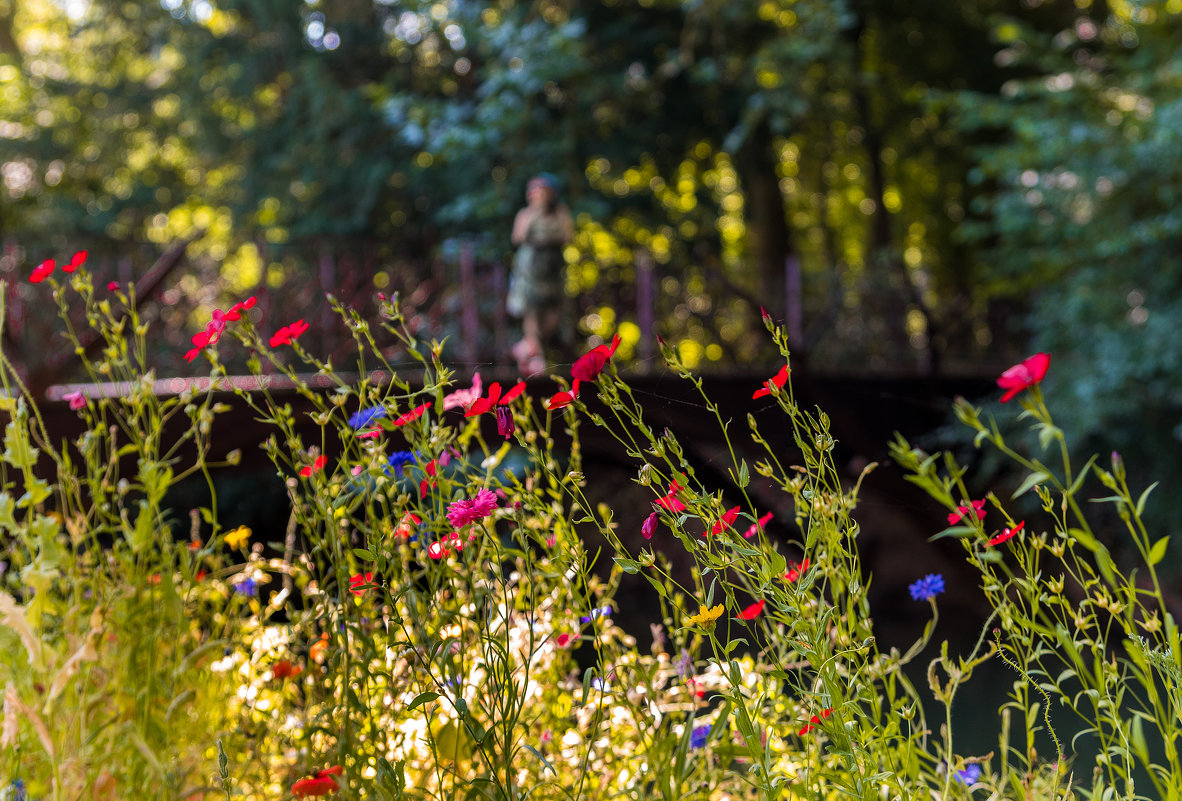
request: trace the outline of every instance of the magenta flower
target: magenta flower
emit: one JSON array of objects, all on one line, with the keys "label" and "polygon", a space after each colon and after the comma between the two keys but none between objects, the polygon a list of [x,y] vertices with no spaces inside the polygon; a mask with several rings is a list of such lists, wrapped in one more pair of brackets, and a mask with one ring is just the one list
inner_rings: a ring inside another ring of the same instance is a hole
[{"label": "magenta flower", "polygon": [[1007,369],[997,380],[998,386],[1006,391],[1001,398],[1001,402],[1007,402],[1023,391],[1040,383],[1047,373],[1051,357],[1049,353],[1041,352],[1029,357],[1019,364]]},{"label": "magenta flower", "polygon": [[641,527],[641,534],[646,540],[652,538],[655,534],[657,530],[659,519],[658,513],[654,511],[650,514]]},{"label": "magenta flower", "polygon": [[61,399],[68,401],[70,409],[76,411],[84,408],[87,404],[87,398],[81,390],[64,394]]},{"label": "magenta flower", "polygon": [[461,499],[450,504],[446,516],[450,524],[457,529],[487,517],[498,505],[498,500],[495,494],[489,489],[480,490],[472,499]]}]

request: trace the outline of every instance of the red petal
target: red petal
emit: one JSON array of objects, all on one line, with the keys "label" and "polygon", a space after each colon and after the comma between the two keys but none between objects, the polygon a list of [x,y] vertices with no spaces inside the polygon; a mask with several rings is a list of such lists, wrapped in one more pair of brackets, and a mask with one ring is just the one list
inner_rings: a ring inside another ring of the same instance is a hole
[{"label": "red petal", "polygon": [[546,408],[549,410],[556,410],[564,408],[569,405],[575,400],[575,396],[569,392],[565,391],[561,391],[553,396],[548,402]]},{"label": "red petal", "polygon": [[392,424],[396,427],[401,426],[420,418],[432,403],[428,401],[395,419]]},{"label": "red petal", "polygon": [[499,405],[507,405],[521,395],[524,391],[526,386],[525,382],[518,382],[515,386],[506,393],[499,401]]},{"label": "red petal", "polygon": [[748,621],[757,617],[762,611],[767,601],[761,598],[761,600],[748,606],[738,614],[738,619]]},{"label": "red petal", "polygon": [[69,273],[73,272],[84,263],[88,255],[86,250],[80,250],[75,253],[68,264],[63,266],[63,271]]}]

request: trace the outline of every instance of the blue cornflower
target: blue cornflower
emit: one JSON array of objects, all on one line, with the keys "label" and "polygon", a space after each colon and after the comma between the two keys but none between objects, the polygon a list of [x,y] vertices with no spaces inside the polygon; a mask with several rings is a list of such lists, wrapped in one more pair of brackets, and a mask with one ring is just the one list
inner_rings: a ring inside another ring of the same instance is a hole
[{"label": "blue cornflower", "polygon": [[413,451],[396,451],[388,456],[388,464],[387,473],[392,471],[395,476],[401,475],[403,467],[407,464],[417,461],[417,453]]},{"label": "blue cornflower", "polygon": [[580,623],[589,623],[595,619],[604,616],[612,614],[612,606],[604,606],[591,610],[589,615],[580,617]]},{"label": "blue cornflower", "polygon": [[360,429],[368,427],[376,420],[383,419],[386,415],[386,411],[384,407],[376,406],[362,409],[352,415],[348,421],[350,426],[356,429]]},{"label": "blue cornflower", "polygon": [[954,777],[966,785],[971,785],[976,783],[980,778],[982,770],[979,764],[969,764],[964,769],[953,772]]},{"label": "blue cornflower", "polygon": [[28,798],[24,781],[18,778],[12,781],[10,785],[0,794],[0,798],[10,799],[10,801],[28,801]]},{"label": "blue cornflower", "polygon": [[937,595],[945,592],[945,583],[942,575],[938,574],[929,574],[909,586],[909,591],[912,598],[917,601],[924,601],[932,599]]},{"label": "blue cornflower", "polygon": [[257,596],[258,592],[258,582],[252,578],[245,578],[233,585],[234,591],[240,594],[252,597]]},{"label": "blue cornflower", "polygon": [[691,733],[690,746],[695,749],[703,747],[707,742],[711,729],[711,725],[707,724],[693,728]]}]

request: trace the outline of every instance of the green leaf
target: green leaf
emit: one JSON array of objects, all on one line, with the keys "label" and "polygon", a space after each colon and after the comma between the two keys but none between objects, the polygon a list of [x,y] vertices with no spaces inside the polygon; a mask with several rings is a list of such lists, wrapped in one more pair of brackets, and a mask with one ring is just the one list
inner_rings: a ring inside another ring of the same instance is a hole
[{"label": "green leaf", "polygon": [[527,743],[525,747],[533,754],[557,777],[557,772],[553,765],[539,752],[532,746]]},{"label": "green leaf", "polygon": [[740,464],[737,484],[740,489],[747,487],[750,482],[749,469],[745,460],[741,460]]},{"label": "green leaf", "polygon": [[1154,482],[1146,488],[1138,499],[1135,509],[1135,513],[1139,518],[1142,514],[1149,495],[1155,489],[1159,482]]},{"label": "green leaf", "polygon": [[1157,541],[1153,546],[1148,556],[1148,562],[1150,566],[1156,565],[1163,560],[1167,552],[1170,536],[1165,536]]},{"label": "green leaf", "polygon": [[372,562],[376,559],[375,555],[368,549],[354,548],[352,553],[359,558]]},{"label": "green leaf", "polygon": [[631,574],[635,574],[639,573],[639,563],[634,560],[621,557],[614,557],[614,560],[625,573]]},{"label": "green leaf", "polygon": [[432,691],[425,691],[416,696],[407,706],[406,711],[411,711],[424,704],[435,700],[441,697],[440,694]]},{"label": "green leaf", "polygon": [[14,516],[15,502],[11,495],[6,492],[0,492],[0,527],[7,531],[11,532],[15,530],[17,525]]},{"label": "green leaf", "polygon": [[6,426],[4,441],[5,450],[0,458],[17,468],[23,470],[31,468],[35,463],[38,451],[29,445],[27,432],[15,422],[11,422]]},{"label": "green leaf", "polygon": [[1010,498],[1015,499],[1027,492],[1036,485],[1044,483],[1051,479],[1050,475],[1044,471],[1037,471],[1030,474],[1015,491]]},{"label": "green leaf", "polygon": [[970,526],[952,526],[941,531],[929,538],[929,541],[934,541],[939,539],[951,537],[958,538],[965,538],[977,532],[977,529]]}]

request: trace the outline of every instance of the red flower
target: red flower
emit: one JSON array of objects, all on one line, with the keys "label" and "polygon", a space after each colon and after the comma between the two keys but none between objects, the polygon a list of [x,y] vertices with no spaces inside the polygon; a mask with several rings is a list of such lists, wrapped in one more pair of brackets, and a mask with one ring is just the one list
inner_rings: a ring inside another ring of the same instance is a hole
[{"label": "red flower", "polygon": [[975,512],[978,520],[984,519],[987,513],[984,509],[985,503],[985,499],[980,500],[971,501],[971,506],[958,506],[956,512],[949,513],[947,517],[948,523],[952,525],[958,522],[967,514],[971,511]]},{"label": "red flower", "polygon": [[737,617],[739,620],[750,621],[760,615],[765,605],[766,600],[762,599],[748,606],[739,613]]},{"label": "red flower", "polygon": [[271,337],[269,341],[270,347],[275,348],[287,344],[293,344],[296,339],[310,327],[302,318],[294,322],[277,330]]},{"label": "red flower", "polygon": [[560,648],[564,648],[573,643],[579,641],[579,634],[561,633],[556,637],[556,645]]},{"label": "red flower", "polygon": [[787,364],[778,371],[776,375],[764,383],[761,389],[755,391],[752,398],[756,399],[767,396],[772,394],[772,387],[781,388],[786,384],[790,371]]},{"label": "red flower", "polygon": [[257,299],[254,295],[245,300],[234,304],[225,314],[224,319],[227,321],[238,321],[241,317],[241,312],[252,308],[257,304]]},{"label": "red flower", "polygon": [[301,476],[305,477],[309,477],[314,473],[319,471],[326,465],[327,461],[326,456],[322,455],[315,459],[313,463],[304,467],[299,471]]},{"label": "red flower", "polygon": [[769,512],[758,518],[757,522],[748,528],[748,530],[744,533],[744,537],[749,539],[755,536],[773,517],[773,512]]},{"label": "red flower", "polygon": [[430,558],[438,560],[443,558],[447,554],[448,548],[447,540],[440,540],[431,543],[428,547],[428,554]]},{"label": "red flower", "polygon": [[120,287],[118,281],[112,281],[107,284],[108,291],[117,291]]},{"label": "red flower", "polygon": [[999,534],[988,540],[987,546],[993,546],[1002,543],[1012,538],[1020,532],[1024,526],[1024,521],[1022,521],[1013,528],[1006,528]]},{"label": "red flower", "polygon": [[292,794],[298,796],[320,796],[335,792],[339,787],[332,775],[341,775],[342,769],[339,765],[318,772],[312,777],[299,780],[292,787]]},{"label": "red flower", "polygon": [[75,253],[68,264],[62,266],[63,272],[71,273],[84,263],[88,254],[86,250],[80,250]]},{"label": "red flower", "polygon": [[606,345],[598,346],[582,356],[572,365],[571,372],[572,378],[579,381],[594,382],[621,342],[620,337],[615,335],[610,346]]},{"label": "red flower", "polygon": [[674,514],[683,511],[686,507],[684,503],[677,497],[677,493],[683,489],[676,480],[670,482],[667,494],[662,498],[654,502],[661,507]]},{"label": "red flower", "polygon": [[40,283],[45,280],[48,276],[54,272],[56,264],[54,259],[46,259],[34,269],[29,279],[30,283]]},{"label": "red flower", "polygon": [[373,572],[366,572],[353,575],[349,578],[351,592],[356,595],[363,595],[366,590],[373,588]]},{"label": "red flower", "polygon": [[721,518],[713,524],[710,531],[710,535],[715,535],[720,533],[726,528],[732,526],[736,519],[740,510],[740,506],[736,506],[724,512]]},{"label": "red flower", "polygon": [[280,660],[273,665],[271,670],[272,674],[272,680],[280,681],[286,679],[298,677],[303,671],[302,667],[293,665],[289,660]]},{"label": "red flower", "polygon": [[791,583],[796,582],[804,573],[809,568],[810,562],[806,557],[802,562],[793,564],[784,576],[785,580]]},{"label": "red flower", "polygon": [[413,530],[411,526],[416,526],[421,523],[421,518],[416,514],[412,512],[407,512],[402,518],[394,533],[398,536],[405,538],[409,538]]},{"label": "red flower", "polygon": [[473,401],[465,413],[465,417],[475,416],[489,411],[497,406],[505,406],[521,395],[526,387],[525,382],[519,382],[502,397],[500,384],[495,382],[490,385],[487,397],[480,397]]},{"label": "red flower", "polygon": [[571,404],[578,396],[579,389],[581,381],[575,378],[569,391],[561,391],[555,394],[548,402],[546,408],[551,411],[563,408]]},{"label": "red flower", "polygon": [[1048,369],[1050,360],[1050,354],[1041,352],[1026,359],[1021,363],[1006,370],[997,380],[998,386],[1006,390],[1001,398],[1001,402],[1007,402],[1022,391],[1039,383],[1043,380]]},{"label": "red flower", "polygon": [[430,400],[393,420],[391,425],[399,427],[420,418],[431,405]]},{"label": "red flower", "polygon": [[437,477],[438,463],[436,459],[432,459],[425,467],[427,477],[421,480],[420,485],[420,497],[425,497],[428,487],[435,483],[433,479]]},{"label": "red flower", "polygon": [[823,709],[819,715],[813,715],[810,719],[809,723],[799,730],[798,735],[802,736],[810,732],[819,726],[821,719],[825,718],[827,719],[832,713],[832,708]]}]

